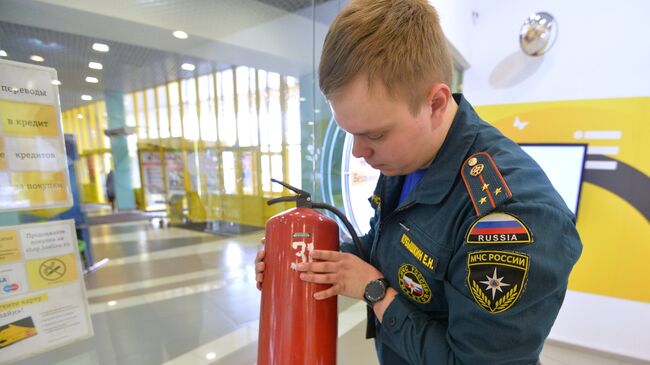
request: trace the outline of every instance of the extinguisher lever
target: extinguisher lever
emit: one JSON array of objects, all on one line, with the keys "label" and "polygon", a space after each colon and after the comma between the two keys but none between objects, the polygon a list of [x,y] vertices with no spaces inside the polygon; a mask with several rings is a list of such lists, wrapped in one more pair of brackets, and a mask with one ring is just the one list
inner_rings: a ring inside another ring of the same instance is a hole
[{"label": "extinguisher lever", "polygon": [[271,178],[271,181],[277,183],[294,192],[302,196],[310,196],[310,193],[307,192],[293,186],[289,185],[289,184],[282,181],[276,180],[278,179]]},{"label": "extinguisher lever", "polygon": [[286,183],[272,178],[271,181],[277,183],[294,192],[298,194],[294,196],[286,196],[273,199],[269,200],[266,204],[271,205],[280,202],[297,202],[296,206],[300,207],[311,208],[312,206],[311,197],[310,193],[290,185]]},{"label": "extinguisher lever", "polygon": [[271,200],[267,201],[267,205],[270,205],[282,202],[295,202],[298,200],[298,196],[283,196],[278,198],[270,199]]}]

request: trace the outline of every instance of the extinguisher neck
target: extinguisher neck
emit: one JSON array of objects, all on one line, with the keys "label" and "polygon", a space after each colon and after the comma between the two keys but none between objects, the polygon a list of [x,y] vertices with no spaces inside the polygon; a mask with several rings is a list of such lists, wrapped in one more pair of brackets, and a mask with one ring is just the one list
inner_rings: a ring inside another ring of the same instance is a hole
[{"label": "extinguisher neck", "polygon": [[297,207],[302,208],[312,208],[313,206],[312,200],[310,194],[302,195],[304,194],[295,195]]}]

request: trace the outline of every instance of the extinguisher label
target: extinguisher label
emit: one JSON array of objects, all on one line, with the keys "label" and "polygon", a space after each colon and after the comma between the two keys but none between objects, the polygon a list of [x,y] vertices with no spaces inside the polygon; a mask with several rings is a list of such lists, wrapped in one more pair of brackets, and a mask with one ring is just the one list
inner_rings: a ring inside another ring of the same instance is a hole
[{"label": "extinguisher label", "polygon": [[296,261],[290,263],[290,268],[297,271],[297,264],[302,263],[308,262],[312,262],[311,255],[309,254],[313,251],[314,247],[313,243],[307,243],[303,241],[292,241],[292,247],[295,251]]}]

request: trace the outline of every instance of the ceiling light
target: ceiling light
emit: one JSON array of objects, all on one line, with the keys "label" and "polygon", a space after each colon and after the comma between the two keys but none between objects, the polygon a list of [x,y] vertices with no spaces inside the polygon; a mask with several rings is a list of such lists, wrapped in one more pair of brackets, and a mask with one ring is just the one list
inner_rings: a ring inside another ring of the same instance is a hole
[{"label": "ceiling light", "polygon": [[51,80],[51,84],[56,86],[60,86],[62,84],[61,81],[57,80]]},{"label": "ceiling light", "polygon": [[117,302],[112,300],[113,301],[109,301],[108,304],[107,302],[108,306],[115,306]]},{"label": "ceiling light", "polygon": [[77,116],[78,119],[83,119],[83,115],[80,113],[78,113]]},{"label": "ceiling light", "polygon": [[188,34],[185,32],[181,30],[177,30],[172,33],[174,37],[178,38],[179,39],[186,39],[188,38]]},{"label": "ceiling light", "polygon": [[97,83],[100,81],[95,77],[91,77],[89,76],[85,78],[85,81],[89,83]]},{"label": "ceiling light", "polygon": [[6,52],[7,51],[1,50],[0,51],[0,57],[6,57],[8,56]]},{"label": "ceiling light", "polygon": [[110,48],[109,47],[108,45],[101,43],[95,43],[92,45],[92,49],[99,52],[108,52]]},{"label": "ceiling light", "polygon": [[85,95],[81,95],[81,99],[85,101],[91,101],[93,99],[92,96],[84,94]]},{"label": "ceiling light", "polygon": [[102,70],[103,69],[103,65],[101,63],[95,62],[89,62],[88,67],[92,69],[98,70]]},{"label": "ceiling light", "polygon": [[46,60],[41,56],[35,55],[31,55],[29,59],[35,62],[43,62]]},{"label": "ceiling light", "polygon": [[206,359],[208,360],[212,360],[216,358],[216,354],[215,352],[211,352],[207,354],[206,355]]},{"label": "ceiling light", "polygon": [[182,69],[188,71],[194,71],[195,69],[195,65],[193,64],[187,63],[183,63],[181,66]]}]

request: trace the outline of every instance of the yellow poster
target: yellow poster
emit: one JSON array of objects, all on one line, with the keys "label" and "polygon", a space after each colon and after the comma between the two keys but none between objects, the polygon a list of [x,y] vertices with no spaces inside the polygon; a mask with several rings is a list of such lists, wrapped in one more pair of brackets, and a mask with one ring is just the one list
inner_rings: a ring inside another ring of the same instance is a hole
[{"label": "yellow poster", "polygon": [[28,172],[17,172],[11,173],[11,183],[15,190],[15,194],[17,202],[24,202],[33,205],[43,205],[47,203],[64,202],[68,199],[68,192],[66,184],[66,178],[67,172],[45,172],[32,171]]},{"label": "yellow poster", "polygon": [[40,294],[34,295],[22,298],[22,299],[4,302],[0,302],[0,313],[1,313],[26,307],[27,306],[39,304],[44,303],[48,301],[48,293],[42,293]]},{"label": "yellow poster", "polygon": [[77,268],[77,262],[74,254],[64,255],[65,256],[50,257],[43,259],[33,260],[26,262],[27,273],[30,289],[37,290],[49,288],[53,286],[74,282],[79,279]]},{"label": "yellow poster", "polygon": [[0,232],[0,265],[13,261],[20,260],[21,258],[21,251],[20,244],[18,238],[17,232],[14,230],[4,230]]},{"label": "yellow poster", "polygon": [[5,136],[24,137],[35,137],[39,136],[48,137],[54,137],[59,135],[59,130],[57,114],[54,106],[50,105],[27,103],[18,102],[14,101],[0,100],[0,110],[2,110],[2,118],[0,126]]},{"label": "yellow poster", "polygon": [[72,206],[72,199],[61,119],[58,88],[50,82],[58,78],[54,69],[4,60],[0,60],[0,187],[0,212],[7,211],[59,208],[68,208]]},{"label": "yellow poster", "polygon": [[650,236],[650,162],[647,143],[650,138],[650,98],[621,98],[617,99],[584,100],[485,106],[476,108],[479,115],[518,143],[584,143],[588,145],[577,225],[583,244],[583,253],[570,278],[569,288],[573,290],[650,303],[650,275],[645,258],[650,256],[650,246],[647,241]]}]

